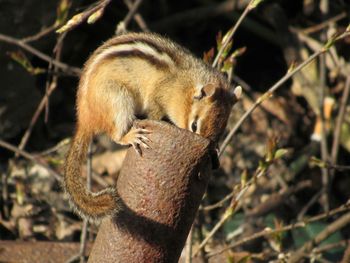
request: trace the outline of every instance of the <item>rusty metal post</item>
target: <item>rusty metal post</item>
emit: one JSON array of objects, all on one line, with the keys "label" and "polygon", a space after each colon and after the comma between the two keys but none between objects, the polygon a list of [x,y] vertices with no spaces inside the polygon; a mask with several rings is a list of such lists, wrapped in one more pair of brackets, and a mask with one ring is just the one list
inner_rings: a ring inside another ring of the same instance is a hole
[{"label": "rusty metal post", "polygon": [[133,149],[129,149],[117,182],[117,190],[121,199],[121,211],[113,218],[107,218],[102,222],[89,259],[89,263],[98,262],[138,262],[162,262],[166,263],[177,262],[179,258],[207,185],[208,180],[211,173],[211,160],[210,156],[214,151],[209,141],[193,133],[162,122],[148,121],[136,122],[136,126],[145,128],[153,131],[149,137],[152,141],[150,150],[144,149],[142,157],[138,156]]}]

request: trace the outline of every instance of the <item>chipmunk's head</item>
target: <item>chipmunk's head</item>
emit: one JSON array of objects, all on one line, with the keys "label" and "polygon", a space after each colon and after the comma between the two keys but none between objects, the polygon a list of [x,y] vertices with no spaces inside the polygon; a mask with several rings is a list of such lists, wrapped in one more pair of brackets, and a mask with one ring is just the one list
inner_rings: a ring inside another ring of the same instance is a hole
[{"label": "chipmunk's head", "polygon": [[242,91],[240,86],[236,87],[233,92],[221,85],[210,83],[200,87],[199,87],[194,96],[191,112],[189,118],[188,129],[193,132],[197,133],[211,140],[215,143],[218,143],[220,136],[224,133],[232,107],[240,97]]}]

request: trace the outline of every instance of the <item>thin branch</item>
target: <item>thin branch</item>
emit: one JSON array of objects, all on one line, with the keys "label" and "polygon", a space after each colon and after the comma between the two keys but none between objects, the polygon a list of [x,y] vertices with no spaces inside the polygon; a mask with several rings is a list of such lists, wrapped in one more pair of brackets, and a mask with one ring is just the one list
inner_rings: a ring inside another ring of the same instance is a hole
[{"label": "thin branch", "polygon": [[39,32],[34,35],[26,37],[21,39],[22,42],[26,43],[36,41],[45,36],[51,33],[57,29],[58,27],[58,23],[57,25],[56,23],[52,25],[46,28],[45,28]]},{"label": "thin branch", "polygon": [[22,48],[32,54],[49,63],[51,63],[57,67],[58,68],[65,72],[75,76],[79,76],[81,73],[81,69],[69,65],[59,61],[53,59],[49,56],[36,49],[20,40],[3,34],[0,34],[0,41],[15,45]]},{"label": "thin branch", "polygon": [[350,241],[343,255],[343,257],[341,261],[341,263],[349,263],[350,261]]},{"label": "thin branch", "polygon": [[342,240],[336,243],[326,244],[314,249],[313,250],[314,253],[323,253],[323,252],[331,250],[335,248],[342,247],[346,247],[350,242],[349,240]]},{"label": "thin branch", "polygon": [[61,33],[67,32],[72,30],[87,20],[88,23],[93,23],[102,16],[104,11],[107,6],[112,0],[102,0],[97,3],[94,4],[86,10],[72,17],[66,24],[59,28],[56,32]]},{"label": "thin branch", "polygon": [[350,35],[350,31],[345,31],[341,35],[334,39],[329,40],[322,48],[314,53],[307,59],[300,64],[294,69],[289,71],[276,83],[270,88],[260,97],[257,100],[251,107],[240,119],[226,137],[220,148],[219,157],[221,156],[234,135],[242,124],[257,107],[263,102],[267,99],[271,97],[275,91],[279,88],[292,76],[298,72],[304,67],[314,60],[317,57],[326,52],[328,52],[335,42],[341,40]]},{"label": "thin branch", "polygon": [[[56,89],[57,85],[58,76],[54,74],[52,83],[49,85],[47,85],[46,91],[34,114],[33,115],[28,127],[23,135],[19,145],[19,149],[22,150],[24,149],[29,139],[33,129],[40,115],[45,107],[45,105],[47,109],[49,99],[52,92]],[[62,49],[57,47],[62,47],[63,40],[67,34],[63,34],[58,37],[58,38],[54,51],[57,49],[56,55],[55,58],[56,61],[60,61]],[[57,66],[55,66],[54,72],[57,72]],[[53,65],[53,64],[54,63],[50,62],[49,68]],[[47,110],[45,116],[46,122],[47,120]]]},{"label": "thin branch", "polygon": [[312,184],[311,180],[306,180],[300,182],[296,185],[283,190],[276,193],[272,193],[265,201],[255,206],[246,213],[247,216],[257,217],[266,215],[278,207],[287,200],[289,199],[289,196],[294,195],[298,192],[306,188],[308,188],[312,186]]},{"label": "thin branch", "polygon": [[233,215],[234,211],[230,206],[225,212],[223,216],[221,217],[219,221],[213,228],[209,233],[204,239],[193,254],[193,257],[195,257],[204,247],[213,236],[229,218]]},{"label": "thin branch", "polygon": [[222,253],[226,251],[242,245],[256,239],[266,236],[291,230],[297,228],[305,227],[307,224],[321,220],[332,216],[339,213],[350,210],[350,200],[345,204],[328,212],[323,213],[315,216],[308,219],[302,220],[292,224],[276,229],[273,230],[269,229],[265,229],[250,236],[243,238],[240,240],[230,245],[225,248],[212,252],[208,254],[208,257],[212,257]]},{"label": "thin branch", "polygon": [[219,60],[223,53],[225,51],[234,35],[244,19],[253,8],[252,7],[252,3],[256,0],[251,0],[249,4],[246,7],[241,15],[238,20],[232,28],[232,29],[229,30],[229,34],[227,35],[225,40],[217,54],[212,64],[212,67],[216,67],[218,64]]},{"label": "thin branch", "polygon": [[350,213],[346,213],[346,214],[342,216],[333,222],[331,223],[324,229],[314,238],[306,243],[299,249],[296,252],[292,253],[292,256],[288,262],[289,263],[295,263],[299,262],[303,258],[305,253],[309,253],[313,248],[319,244],[329,236],[340,229],[344,227],[348,224],[350,223]]},{"label": "thin branch", "polygon": [[[198,241],[201,242],[204,238],[203,231],[203,227],[204,215],[202,211],[198,211],[197,218],[195,225],[196,234],[198,237]],[[203,248],[200,250],[199,259],[202,263],[209,263],[209,261],[207,257],[207,254],[204,248]],[[193,258],[193,253],[192,256]]]},{"label": "thin branch", "polygon": [[230,13],[234,10],[234,6],[235,0],[228,0],[218,4],[214,4],[206,5],[201,7],[188,10],[174,14],[163,19],[159,20],[155,23],[150,24],[150,28],[157,31],[163,30],[171,27],[177,25],[184,24],[183,21],[192,22],[218,16],[224,14]]},{"label": "thin branch", "polygon": [[234,213],[235,211],[239,209],[239,201],[245,193],[246,193],[250,186],[257,182],[257,180],[267,172],[267,168],[259,171],[243,186],[242,184],[241,188],[238,193],[234,193],[236,189],[233,189],[232,193],[233,193],[229,208],[227,207],[223,215],[220,219],[219,221],[212,229],[206,237],[197,248],[197,250],[193,253],[193,257],[195,257],[204,247],[213,236],[222,226]]},{"label": "thin branch", "polygon": [[[325,122],[326,121],[325,116],[325,99],[327,91],[326,82],[326,59],[324,54],[319,57],[319,70],[320,86],[319,109],[320,113],[321,135],[321,144],[320,142],[321,150],[321,157],[323,162],[327,162],[329,158],[329,154],[327,142],[327,134]],[[322,185],[323,189],[322,194],[320,198],[321,204],[325,212],[329,210],[329,171],[325,168],[321,168],[322,178]],[[329,9],[329,4],[328,0],[321,0],[320,5],[320,9],[323,16],[327,16]],[[326,41],[327,37],[325,28],[320,37],[322,42]]]},{"label": "thin branch", "polygon": [[118,24],[116,32],[116,35],[118,35],[124,32],[126,32],[126,30],[132,18],[133,18],[137,11],[140,5],[142,4],[143,0],[136,0],[133,4],[125,18]]},{"label": "thin branch", "polygon": [[57,181],[61,181],[62,180],[62,176],[57,172],[50,167],[44,162],[39,159],[38,159],[31,154],[25,151],[19,149],[15,146],[8,143],[0,139],[0,146],[20,155],[27,159],[32,161],[40,166],[44,168],[55,177]]},{"label": "thin branch", "polygon": [[219,156],[221,156],[234,135],[240,127],[242,124],[257,107],[264,101],[270,97],[271,97],[274,92],[279,88],[292,76],[298,72],[304,67],[307,65],[317,57],[327,51],[326,49],[321,49],[313,54],[306,60],[297,66],[294,70],[290,71],[287,72],[284,77],[283,77],[269,89],[259,98],[257,100],[251,107],[249,110],[244,113],[244,114],[235,125],[223,142],[220,148]]},{"label": "thin branch", "polygon": [[344,119],[346,108],[347,102],[349,98],[350,92],[350,76],[346,77],[346,82],[344,90],[342,96],[340,104],[340,107],[337,120],[336,121],[334,132],[334,136],[331,152],[331,162],[333,166],[336,165],[337,161],[338,153],[339,149],[339,145],[341,134],[341,129]]},{"label": "thin branch", "polygon": [[233,190],[232,192],[231,192],[222,199],[221,200],[214,204],[203,207],[200,207],[200,210],[207,211],[213,210],[214,209],[223,207],[224,203],[229,200],[231,199],[234,194]]},{"label": "thin branch", "polygon": [[321,30],[327,27],[331,24],[338,22],[338,21],[343,19],[347,17],[347,13],[345,12],[343,12],[325,21],[314,26],[309,27],[304,29],[298,29],[300,30],[305,34],[311,34]]},{"label": "thin branch", "polygon": [[[139,13],[135,13],[134,17],[133,17],[134,19],[142,30],[144,32],[148,32],[150,31],[146,23],[143,18]],[[124,0],[125,5],[126,4],[130,11],[133,6],[133,3],[129,0]]]},{"label": "thin branch", "polygon": [[[311,181],[302,181],[297,185],[277,194],[275,194],[263,203],[257,206],[246,215],[253,216],[260,216],[267,213],[277,206],[291,195],[307,187],[311,186]],[[226,209],[225,213],[219,221],[210,232],[207,236],[201,243],[194,254],[195,257],[199,251],[199,249],[203,248],[210,239],[221,227],[234,213],[238,208],[238,201],[243,195],[246,191],[247,187],[245,187],[238,193],[236,198],[232,198],[231,204],[237,205],[233,210],[232,205]],[[249,185],[251,185],[256,181],[258,177],[251,179]],[[260,176],[267,171],[261,171]]]},{"label": "thin branch", "polygon": [[67,138],[62,140],[52,147],[49,148],[43,151],[35,153],[34,156],[35,156],[39,157],[48,155],[52,153],[56,152],[62,148],[68,146],[70,144],[71,140],[72,139]]},{"label": "thin branch", "polygon": [[300,211],[297,216],[297,219],[300,220],[301,220],[312,205],[317,202],[322,194],[323,189],[322,191],[322,189],[316,193],[306,204]]}]

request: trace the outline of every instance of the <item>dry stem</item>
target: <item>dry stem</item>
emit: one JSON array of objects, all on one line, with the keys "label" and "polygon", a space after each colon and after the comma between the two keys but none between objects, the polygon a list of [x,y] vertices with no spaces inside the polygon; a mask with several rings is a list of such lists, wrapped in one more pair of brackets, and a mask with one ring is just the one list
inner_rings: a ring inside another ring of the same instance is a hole
[{"label": "dry stem", "polygon": [[15,45],[20,47],[32,54],[49,63],[51,63],[66,73],[71,75],[78,76],[81,74],[81,70],[79,68],[71,66],[62,62],[55,60],[51,57],[47,55],[27,44],[21,40],[2,34],[0,34],[0,41]]},{"label": "dry stem", "polygon": [[56,180],[60,182],[62,180],[62,176],[46,164],[46,163],[35,157],[31,154],[25,151],[21,150],[15,146],[8,143],[0,139],[0,146],[9,150],[15,153],[17,153],[25,158],[30,160],[34,162],[40,166],[44,168],[56,178]]},{"label": "dry stem", "polygon": [[350,200],[345,204],[328,212],[323,213],[313,217],[299,221],[295,223],[276,229],[272,230],[265,229],[250,236],[243,238],[240,240],[234,243],[223,249],[212,252],[208,255],[208,257],[212,257],[216,255],[220,254],[226,251],[242,245],[258,238],[277,233],[288,231],[297,228],[305,227],[307,224],[318,221],[323,219],[328,218],[338,213],[339,213],[350,210]]},{"label": "dry stem", "polygon": [[344,227],[348,224],[350,223],[350,213],[347,213],[341,217],[330,224],[314,238],[306,243],[298,250],[294,253],[291,254],[293,255],[288,262],[290,263],[294,263],[299,262],[303,258],[305,253],[309,253],[313,248],[319,244],[329,236],[340,229]]}]

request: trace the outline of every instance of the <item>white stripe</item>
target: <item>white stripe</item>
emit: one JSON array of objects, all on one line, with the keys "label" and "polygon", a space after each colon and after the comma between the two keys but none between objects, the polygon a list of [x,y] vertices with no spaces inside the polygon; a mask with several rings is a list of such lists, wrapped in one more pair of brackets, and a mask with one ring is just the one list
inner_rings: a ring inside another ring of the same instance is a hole
[{"label": "white stripe", "polygon": [[85,90],[88,85],[89,75],[90,77],[91,73],[98,64],[99,63],[104,59],[110,55],[114,53],[122,52],[127,51],[131,51],[136,50],[145,54],[148,55],[152,56],[161,61],[165,62],[165,63],[170,65],[174,64],[173,60],[165,53],[161,53],[156,50],[150,46],[147,45],[143,43],[137,42],[129,44],[123,44],[112,46],[102,52],[94,58],[94,60],[89,66],[85,75],[86,76],[85,81],[82,86],[83,91]]}]

